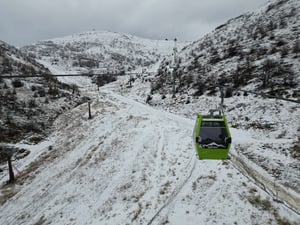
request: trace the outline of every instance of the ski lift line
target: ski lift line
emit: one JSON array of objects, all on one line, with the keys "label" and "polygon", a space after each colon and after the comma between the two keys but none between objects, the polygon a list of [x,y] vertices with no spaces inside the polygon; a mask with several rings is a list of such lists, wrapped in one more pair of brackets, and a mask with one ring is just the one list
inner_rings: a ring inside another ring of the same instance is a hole
[{"label": "ski lift line", "polygon": [[[297,100],[285,98],[277,96],[270,95],[268,94],[260,93],[253,91],[249,91],[238,88],[234,88],[220,85],[216,85],[217,87],[230,89],[231,90],[235,90],[240,91],[257,95],[264,97],[270,98],[274,98],[280,100],[296,103],[300,104],[300,100]],[[186,68],[184,66],[181,66],[177,68],[184,68],[182,69]],[[221,90],[221,95],[223,95],[222,91]],[[223,104],[223,99],[222,102]]]},{"label": "ski lift line", "polygon": [[267,94],[254,92],[255,91],[247,91],[241,89],[239,90],[245,92],[249,92],[249,93],[262,96],[262,97],[273,98],[280,100],[287,101],[300,104],[300,101],[298,100],[290,99],[277,96]]},{"label": "ski lift line", "polygon": [[104,75],[114,75],[116,74],[112,74],[104,73],[106,74],[102,73],[104,74],[61,74],[45,75],[8,75],[0,76],[0,78],[7,78],[5,79],[10,78],[39,78],[56,77],[69,77],[74,76],[72,77],[81,76],[88,76],[99,75],[97,76]]},{"label": "ski lift line", "polygon": [[249,90],[244,90],[244,89],[228,87],[227,86],[215,85],[218,87],[227,89],[232,90],[240,91],[246,93],[250,93],[252,94],[261,96],[267,98],[274,98],[280,100],[287,101],[300,104],[300,100],[296,100],[287,98],[279,97],[281,96],[276,96],[268,94],[263,93],[261,92],[257,92]]},{"label": "ski lift line", "polygon": [[[38,78],[45,77],[43,78],[52,77],[68,77],[87,76],[91,77],[92,76],[99,76],[106,75],[117,76],[121,74],[113,73],[86,73],[84,74],[58,74],[40,75],[31,75],[33,74],[25,75],[2,75],[1,74],[0,79],[3,78],[7,79],[12,78]],[[129,73],[125,73],[125,75],[138,75],[142,73],[137,72],[127,72]],[[156,72],[146,72],[149,74],[153,74]]]},{"label": "ski lift line", "polygon": [[152,74],[152,75],[157,73],[155,72],[141,72],[143,73],[137,72],[127,72],[129,73],[125,73],[125,75],[137,75],[148,74]]},{"label": "ski lift line", "polygon": [[[56,74],[50,75],[50,74],[48,75],[4,75],[0,76],[0,80],[2,78],[8,79],[13,78],[40,78],[57,77],[69,77],[74,76],[72,77],[80,76],[84,76],[101,75],[105,75],[103,74]],[[113,74],[108,74],[111,75]]]},{"label": "ski lift line", "polygon": [[[94,76],[98,76],[107,75],[116,76],[120,74],[110,73],[98,73],[94,74],[90,73],[91,74],[63,74],[35,75],[4,75],[0,76],[0,78],[4,79],[21,78],[38,78],[45,77],[43,78],[50,77],[69,77],[74,76],[72,77],[83,76],[90,76],[88,77]],[[234,90],[241,91],[245,93],[250,93],[256,95],[263,96],[261,97],[274,98],[280,100],[296,103],[300,104],[300,100],[298,100],[290,99],[272,95],[266,94],[260,92],[260,93],[254,91],[244,90],[239,88],[235,88],[218,85],[217,86],[217,87],[231,89],[229,90]],[[129,73],[125,73],[125,75],[138,75],[142,73],[134,72],[127,72]],[[221,91],[222,99],[222,103],[221,103],[223,106],[223,91]],[[157,72],[146,72],[149,74],[154,74]]]}]

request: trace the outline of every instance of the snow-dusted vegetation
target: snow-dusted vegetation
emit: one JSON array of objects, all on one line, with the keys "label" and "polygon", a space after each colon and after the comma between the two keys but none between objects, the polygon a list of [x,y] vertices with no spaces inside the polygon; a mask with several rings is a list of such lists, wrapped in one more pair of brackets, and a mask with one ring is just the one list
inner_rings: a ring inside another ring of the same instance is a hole
[{"label": "snow-dusted vegetation", "polygon": [[[25,46],[23,49],[35,56],[39,60],[46,61],[51,63],[51,65],[62,67],[64,71],[74,72],[72,71],[99,73],[115,73],[119,74],[127,71],[134,70],[138,68],[146,67],[160,61],[165,57],[171,55],[174,44],[172,40],[156,40],[144,39],[126,34],[104,31],[91,31],[65,37],[42,41],[30,46]],[[184,43],[178,43],[179,47],[183,47]]]},{"label": "snow-dusted vegetation", "polygon": [[[172,54],[174,41],[152,41],[117,33],[93,31],[40,42],[19,50],[4,43],[0,47],[0,74],[41,74],[41,78],[0,79],[1,115],[1,142],[18,150],[12,157],[16,181],[8,184],[7,160],[0,153],[0,224],[204,224],[270,224],[275,225],[300,224],[300,108],[298,103],[255,95],[244,90],[300,101],[299,27],[300,3],[296,0],[274,0],[257,10],[230,20],[202,38],[183,47],[181,43],[177,43],[178,51],[175,58]],[[192,134],[197,113],[206,114],[220,104],[220,85],[225,91],[225,112],[232,135],[232,146],[229,160],[198,160],[193,144]],[[116,81],[106,84],[105,78],[71,77],[48,78],[47,74],[83,73],[119,73]],[[99,78],[104,85],[98,90],[94,80]],[[129,71],[138,72],[130,75],[123,74]],[[89,120],[88,105],[92,106]]]},{"label": "snow-dusted vegetation", "polygon": [[[175,66],[175,73],[176,93],[186,93],[191,91],[198,96],[203,94],[207,90],[211,91],[218,85],[226,85],[235,88],[240,87],[249,86],[249,90],[259,90],[276,95],[299,98],[299,75],[300,67],[299,63],[300,39],[299,40],[300,31],[299,27],[300,5],[299,1],[295,0],[287,1],[275,1],[253,12],[245,14],[230,20],[218,27],[211,33],[185,47],[179,52],[177,61],[173,67]],[[174,64],[173,59],[170,58],[163,61],[159,69],[159,75],[152,87],[152,92],[168,93],[173,79],[170,69],[170,64]]]},{"label": "snow-dusted vegetation", "polygon": [[60,82],[56,78],[49,76],[50,72],[45,66],[37,62],[27,53],[25,53],[1,41],[0,49],[1,53],[0,58],[0,70],[2,76],[37,75],[41,77],[33,78],[0,78],[0,99],[1,103],[0,118],[0,126],[1,132],[0,137],[2,142],[14,142],[19,141],[25,138],[34,142],[42,139],[48,134],[53,122],[58,115],[73,107],[86,101],[86,99],[81,97],[76,87]]}]

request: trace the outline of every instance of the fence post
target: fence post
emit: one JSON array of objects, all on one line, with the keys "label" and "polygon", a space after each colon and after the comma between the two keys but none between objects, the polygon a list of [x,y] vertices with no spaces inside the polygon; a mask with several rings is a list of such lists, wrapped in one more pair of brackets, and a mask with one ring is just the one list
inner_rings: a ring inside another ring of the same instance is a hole
[{"label": "fence post", "polygon": [[9,155],[7,155],[7,158],[9,170],[9,181],[10,183],[14,182],[15,178],[13,169],[11,160],[11,156]]},{"label": "fence post", "polygon": [[88,101],[88,109],[89,115],[88,119],[91,119],[92,118],[91,113],[90,101]]}]

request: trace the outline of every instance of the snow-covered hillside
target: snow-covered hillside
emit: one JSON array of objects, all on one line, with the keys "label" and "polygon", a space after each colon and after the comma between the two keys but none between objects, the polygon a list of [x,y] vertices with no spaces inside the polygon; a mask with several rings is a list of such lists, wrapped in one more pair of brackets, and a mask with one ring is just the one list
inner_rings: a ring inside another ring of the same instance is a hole
[{"label": "snow-covered hillside", "polygon": [[[31,122],[31,128],[38,124],[45,113],[52,115],[51,120],[55,119],[51,134],[44,139],[36,138],[29,142],[30,138],[11,144],[26,153],[24,157],[13,156],[13,166],[18,179],[13,183],[5,183],[8,179],[7,166],[2,157],[0,164],[0,224],[76,224],[80,225],[107,224],[164,224],[181,225],[212,224],[223,225],[242,224],[298,225],[300,220],[300,108],[298,103],[266,98],[238,91],[237,88],[266,92],[293,99],[300,98],[299,81],[299,0],[273,0],[259,10],[235,18],[220,26],[212,33],[189,45],[179,52],[175,77],[171,77],[173,56],[166,57],[174,47],[173,41],[153,41],[138,39],[132,36],[108,32],[90,32],[41,42],[23,49],[29,55],[34,56],[53,73],[101,72],[101,67],[113,69],[142,71],[143,67],[151,64],[150,72],[159,70],[157,74],[147,73],[120,76],[117,81],[101,87],[99,92],[89,78],[60,78],[60,80],[78,87],[74,96],[69,86],[57,81],[39,83],[21,80],[22,86],[16,88],[16,94],[12,93],[9,106],[4,109],[1,101],[1,125],[14,124],[9,116],[19,117],[20,113],[9,114],[9,109],[18,108],[26,117],[15,121]],[[225,97],[225,112],[232,135],[232,146],[229,160],[198,160],[194,149],[192,134],[197,113],[207,114],[208,110],[218,107],[220,100],[217,84],[229,86],[235,90]],[[0,81],[1,100],[8,100],[3,94],[7,87],[13,90],[13,82],[9,80]],[[88,99],[90,99],[92,118],[88,119]],[[84,104],[74,107],[84,94]],[[16,104],[15,97],[21,102],[28,99],[28,104]],[[46,108],[46,103],[50,98],[51,107]],[[175,78],[175,88],[173,93],[173,78]]]},{"label": "snow-covered hillside", "polygon": [[[246,86],[249,90],[262,90],[271,94],[296,98],[300,98],[300,65],[299,61],[300,45],[300,2],[297,0],[272,0],[263,7],[230,20],[218,27],[211,33],[185,47],[178,55],[178,60],[175,77],[176,93],[185,93],[189,92],[198,96],[206,92],[215,89],[217,84],[230,86],[234,88]],[[152,88],[153,92],[168,93],[172,92],[172,76],[168,76],[169,72],[167,64],[174,59],[170,58],[162,63],[160,68],[158,77]]]},{"label": "snow-covered hillside", "polygon": [[300,100],[300,65],[299,60],[300,42],[299,38],[300,30],[300,2],[296,0],[274,0],[258,10],[237,17],[220,26],[213,32],[185,47],[179,54],[178,67],[173,78],[169,66],[164,64],[173,60],[171,58],[162,63],[157,76],[153,78],[154,82],[146,84],[141,80],[137,80],[132,89],[120,91],[125,95],[148,103],[156,107],[162,108],[192,118],[196,118],[196,113],[207,114],[209,109],[216,108],[220,102],[220,97],[219,85],[228,87],[225,100],[225,113],[231,127],[252,132],[253,142],[250,137],[247,143],[235,147],[242,158],[247,159],[255,168],[259,168],[261,172],[267,174],[273,182],[280,185],[290,192],[300,193],[299,165],[300,155],[300,129],[299,125],[300,111],[299,104],[291,103],[274,99],[264,99],[258,96],[239,91],[238,89],[255,91],[296,100]]},{"label": "snow-covered hillside", "polygon": [[[42,64],[45,61],[63,69],[65,71],[74,72],[72,71],[87,72],[92,71],[93,73],[102,72],[114,72],[118,73],[130,70],[134,70],[137,67],[146,67],[159,61],[166,57],[171,55],[173,50],[174,44],[174,40],[153,40],[141,38],[126,34],[104,31],[90,31],[65,37],[57,38],[49,40],[41,41],[33,45],[22,48],[23,50],[35,55]],[[179,48],[183,48],[184,43],[177,43]]]},{"label": "snow-covered hillside", "polygon": [[[100,92],[87,90],[86,94],[92,97],[92,119],[88,120],[87,105],[82,105],[60,116],[55,123],[55,131],[46,141],[34,146],[19,143],[19,147],[30,149],[32,153],[27,157],[14,163],[20,172],[16,183],[8,185],[3,184],[1,188],[1,211],[0,224],[173,224],[296,224],[300,217],[281,203],[273,200],[273,195],[269,195],[260,188],[230,161],[199,161],[196,157],[192,142],[193,120],[158,110],[113,92],[118,90],[119,82],[103,88]],[[233,152],[238,151],[240,145],[248,145],[253,138],[253,133],[232,128],[234,140]],[[5,181],[8,177],[1,175],[1,182]]]},{"label": "snow-covered hillside", "polygon": [[6,43],[0,41],[0,70],[1,76],[37,75],[41,77],[33,78],[0,78],[0,142],[13,142],[21,140],[26,137],[27,141],[33,140],[36,141],[43,138],[51,128],[51,124],[58,115],[66,110],[88,100],[80,96],[77,89],[64,83],[60,82],[55,78],[49,76],[50,72],[48,68],[39,63],[28,53],[21,52],[20,50]]},{"label": "snow-covered hillside", "polygon": [[[245,95],[242,92],[230,98],[225,98],[225,111],[230,127],[238,129],[236,136],[245,131],[249,134],[244,143],[235,146],[237,155],[242,158],[247,159],[249,164],[268,176],[271,181],[283,187],[291,193],[295,192],[299,194],[300,187],[299,172],[300,172],[299,165],[300,129],[299,125],[300,107],[295,103],[272,99],[265,99],[251,94]],[[209,96],[203,95],[199,97],[195,97],[183,95],[172,98],[171,94],[165,96],[165,98],[158,94],[153,95],[149,101],[151,86],[151,82],[147,82],[145,78],[141,79],[137,78],[130,87],[126,86],[128,82],[129,78],[124,77],[118,81],[122,84],[120,85],[115,85],[112,90],[122,95],[143,103],[147,102],[153,107],[168,111],[194,120],[198,114],[208,114],[210,109],[214,109],[218,107],[221,101],[220,94],[218,93]],[[151,78],[146,79],[151,81]]]},{"label": "snow-covered hillside", "polygon": [[33,75],[35,74],[39,74],[43,75],[49,73],[49,70],[41,64],[40,64],[35,60],[33,59],[31,54],[27,52],[26,53],[21,51],[15,47],[8,44],[0,40],[0,71],[1,75],[12,75],[29,74]]}]

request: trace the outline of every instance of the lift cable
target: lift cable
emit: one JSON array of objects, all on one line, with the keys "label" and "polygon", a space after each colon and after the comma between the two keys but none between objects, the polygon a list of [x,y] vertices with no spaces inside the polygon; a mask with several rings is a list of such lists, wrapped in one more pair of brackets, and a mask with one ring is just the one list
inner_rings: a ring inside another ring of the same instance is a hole
[{"label": "lift cable", "polygon": [[[113,76],[132,75],[138,75],[142,73],[138,72],[130,72],[123,74],[107,72],[105,73],[91,73],[67,74],[37,74],[19,75],[1,75],[0,78],[8,79],[17,78],[38,78],[57,77],[75,77],[82,76],[82,77],[86,76],[90,77],[94,76],[98,76],[109,75]],[[147,72],[147,74],[153,74],[157,72],[155,72]]]},{"label": "lift cable", "polygon": [[[1,75],[0,78],[10,79],[15,78],[24,78],[45,77],[43,78],[52,77],[69,77],[74,76],[72,77],[81,76],[86,76],[90,77],[95,76],[101,76],[106,75],[117,76],[121,74],[113,73],[85,73],[83,74],[56,74],[36,75],[31,74],[25,75]],[[220,85],[216,85],[216,87],[218,87],[221,89],[226,89],[240,91],[246,93],[250,93],[252,94],[261,96],[265,98],[273,98],[281,100],[300,104],[300,100],[291,99],[278,96],[276,96],[259,92],[244,90],[240,88],[236,88],[225,86]],[[142,73],[138,72],[129,72],[124,74],[125,75],[139,75]],[[157,72],[147,72],[147,74],[154,74]],[[222,96],[223,95],[223,91],[221,91]],[[223,105],[223,99],[221,104]]]},{"label": "lift cable", "polygon": [[296,103],[300,104],[300,100],[298,100],[286,98],[279,96],[272,95],[263,93],[264,92],[258,92],[246,90],[239,88],[234,88],[225,86],[217,85],[218,87],[227,89],[232,90],[240,91],[246,93],[250,93],[252,94],[261,96],[265,98],[272,98],[285,101]]}]

